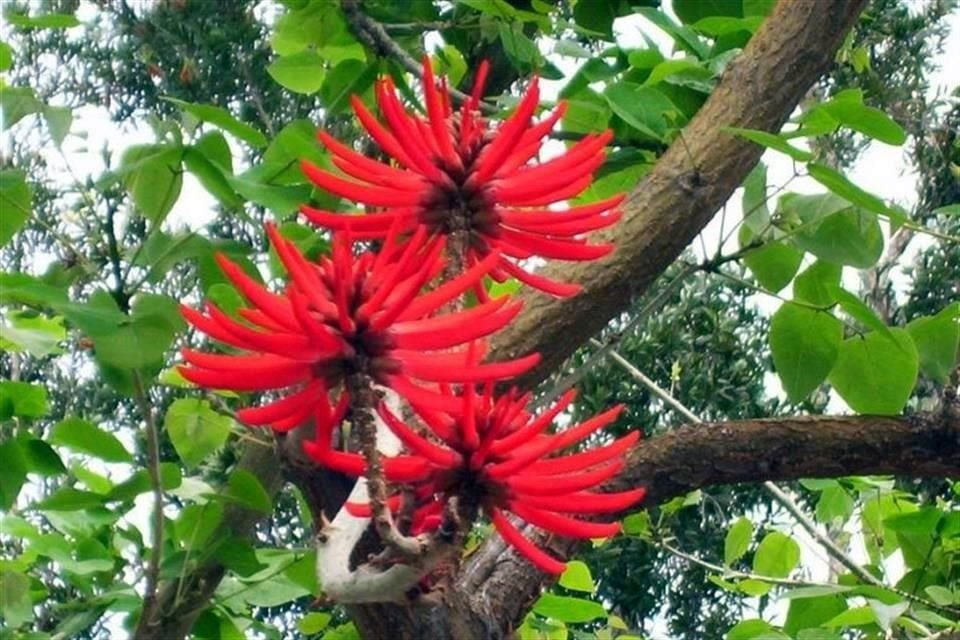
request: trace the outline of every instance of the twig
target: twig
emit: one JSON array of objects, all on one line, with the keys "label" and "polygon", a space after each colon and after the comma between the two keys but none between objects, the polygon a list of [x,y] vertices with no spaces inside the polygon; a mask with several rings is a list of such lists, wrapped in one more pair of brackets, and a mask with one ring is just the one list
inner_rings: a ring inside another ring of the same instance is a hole
[{"label": "twig", "polygon": [[[316,538],[318,578],[328,599],[343,604],[392,601],[406,602],[408,593],[424,576],[428,574],[456,548],[441,544],[434,538],[421,540],[425,551],[408,563],[401,562],[384,569],[367,562],[351,570],[350,556],[370,524],[370,518],[354,517],[343,506],[332,521],[323,524]],[[375,438],[378,454],[393,455],[400,451],[401,443],[376,415],[374,419]],[[367,478],[359,478],[347,500],[348,502],[363,503],[370,501]]]},{"label": "twig", "polygon": [[677,557],[721,575],[725,578],[744,579],[756,580],[779,586],[792,587],[808,587],[812,586],[833,587],[837,585],[782,578],[777,578],[733,570],[728,567],[717,565],[692,554],[687,553],[671,545],[663,539],[655,539],[652,543]]},{"label": "twig", "polygon": [[[393,58],[412,74],[419,76],[422,71],[422,66],[388,34],[383,25],[363,13],[360,9],[358,0],[341,0],[341,6],[346,20],[355,36],[369,48],[383,56]],[[450,86],[448,90],[452,98],[460,105],[468,100],[470,96]],[[480,111],[487,114],[492,114],[498,112],[495,107],[480,100],[479,107]]]},{"label": "twig", "polygon": [[159,436],[153,410],[148,400],[141,376],[136,370],[133,375],[136,402],[144,420],[147,448],[147,468],[154,500],[152,515],[151,557],[145,574],[146,579],[143,608],[134,637],[138,637],[146,627],[154,622],[154,612],[157,602],[157,592],[162,554],[163,534],[164,536],[163,493],[160,472],[160,459]]},{"label": "twig", "polygon": [[542,407],[551,403],[563,393],[574,386],[584,377],[589,370],[603,360],[607,353],[615,348],[643,322],[647,319],[649,315],[661,308],[667,299],[673,292],[687,277],[699,268],[695,265],[688,264],[652,298],[641,309],[628,323],[611,336],[574,371],[561,379],[542,397],[535,402],[537,407]]},{"label": "twig", "polygon": [[[864,583],[891,591],[904,598],[934,609],[950,610],[918,596],[885,584],[862,567],[845,552],[828,536],[821,532],[815,523],[804,513],[791,496],[772,482],[767,481],[762,484],[765,491],[792,516],[803,529],[826,550],[829,555],[839,562]],[[686,419],[693,423],[704,423],[701,419],[677,399],[649,378],[617,352],[611,349],[610,356],[633,377]]]},{"label": "twig", "polygon": [[369,491],[374,526],[385,547],[383,558],[400,559],[408,563],[424,554],[424,539],[405,536],[397,529],[387,503],[387,485],[378,444],[378,421],[374,412],[374,407],[378,401],[377,393],[370,378],[362,374],[355,374],[348,378],[347,383],[350,394],[352,423],[359,436],[362,453],[366,461],[366,478]]}]

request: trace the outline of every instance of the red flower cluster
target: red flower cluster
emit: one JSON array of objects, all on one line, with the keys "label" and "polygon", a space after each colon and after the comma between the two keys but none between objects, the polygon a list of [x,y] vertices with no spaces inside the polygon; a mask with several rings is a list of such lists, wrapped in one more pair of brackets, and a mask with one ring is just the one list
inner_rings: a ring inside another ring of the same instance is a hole
[{"label": "red flower cluster", "polygon": [[[358,118],[378,146],[400,165],[392,166],[363,156],[321,131],[317,136],[331,152],[333,162],[350,180],[303,161],[304,174],[319,188],[373,209],[370,215],[354,216],[301,206],[301,211],[311,222],[335,230],[351,229],[357,238],[383,238],[392,233],[425,228],[432,234],[467,233],[467,263],[473,265],[498,248],[502,255],[489,275],[501,282],[510,276],[553,295],[568,296],[578,292],[578,285],[559,283],[525,270],[515,261],[535,256],[566,260],[592,260],[610,253],[612,245],[587,245],[581,235],[614,224],[621,215],[616,209],[624,196],[562,210],[544,208],[577,195],[590,185],[593,174],[604,161],[604,148],[613,134],[587,135],[562,155],[541,164],[527,164],[540,152],[543,140],[566,110],[563,103],[541,122],[531,124],[540,96],[535,78],[512,116],[494,130],[481,116],[477,107],[488,70],[485,62],[478,71],[472,94],[458,113],[453,113],[446,90],[438,91],[428,58],[422,69],[427,118],[405,112],[389,76],[376,83],[376,96],[385,124],[378,121],[355,95],[352,103]],[[478,284],[475,290],[482,300],[486,290]]]},{"label": "red flower cluster", "polygon": [[468,362],[466,350],[450,350],[501,329],[519,313],[521,305],[503,297],[454,313],[434,315],[438,309],[471,288],[498,257],[495,253],[460,276],[424,294],[421,289],[443,269],[442,245],[435,239],[425,242],[425,230],[399,245],[393,233],[378,253],[367,252],[353,257],[348,236],[335,236],[332,259],[324,256],[316,263],[309,262],[290,241],[283,238],[271,224],[266,230],[292,282],[283,294],[271,293],[224,256],[217,257],[223,271],[252,306],[237,312],[249,324],[239,323],[208,301],[205,315],[184,305],[181,312],[191,324],[219,342],[241,350],[239,354],[215,354],[183,349],[183,357],[189,365],[179,368],[185,378],[203,387],[247,391],[264,391],[298,387],[297,391],[265,405],[238,411],[240,419],[252,425],[271,425],[278,431],[290,430],[313,416],[317,402],[351,373],[363,373],[407,398],[428,406],[450,407],[450,400],[417,384],[413,379],[433,383],[481,382],[510,378],[531,368],[539,359],[537,354],[510,361],[487,364]]},{"label": "red flower cluster", "polygon": [[[382,458],[385,479],[408,487],[415,500],[409,534],[436,531],[451,497],[485,512],[503,537],[541,570],[557,574],[565,565],[534,545],[507,517],[508,512],[543,530],[569,537],[606,537],[620,528],[575,517],[624,510],[642,499],[643,489],[604,494],[595,490],[623,468],[625,451],[639,439],[637,432],[593,449],[566,455],[561,454],[617,418],[620,406],[553,435],[547,433],[554,419],[573,402],[573,391],[539,417],[527,412],[529,394],[494,394],[495,385],[526,371],[540,360],[538,354],[503,362],[480,364],[487,350],[483,339],[509,324],[521,309],[507,297],[490,300],[482,280],[488,275],[499,282],[511,277],[554,295],[573,295],[579,288],[528,272],[517,262],[532,257],[587,261],[608,254],[612,245],[588,245],[582,234],[616,223],[621,196],[561,210],[548,208],[585,190],[603,160],[610,133],[587,136],[560,156],[540,164],[530,164],[565,109],[563,104],[537,124],[532,122],[539,95],[535,78],[512,116],[495,129],[481,117],[478,108],[488,66],[481,66],[470,98],[456,114],[449,103],[444,78],[438,89],[428,60],[424,62],[423,82],[426,118],[405,112],[388,77],[376,84],[382,124],[354,97],[354,110],[367,131],[398,166],[369,159],[322,132],[318,135],[347,179],[303,162],[305,173],[317,187],[371,208],[369,215],[357,216],[301,207],[308,220],[334,230],[331,255],[312,262],[270,224],[266,231],[290,279],[284,291],[273,293],[224,256],[216,256],[221,268],[249,304],[233,317],[207,302],[204,313],[184,306],[181,312],[192,325],[229,348],[221,354],[184,349],[183,377],[202,387],[271,393],[267,403],[237,411],[240,420],[284,432],[314,419],[317,440],[304,443],[307,454],[319,464],[352,476],[364,475],[368,464],[362,455],[333,449],[333,432],[351,409],[368,410],[349,395],[347,382],[386,386],[404,398],[424,423],[421,431],[407,424],[383,405],[376,408],[381,418],[403,443],[409,453]],[[463,273],[434,284],[447,267],[444,252],[451,234],[466,240]],[[444,311],[471,289],[480,301],[468,309]],[[377,250],[354,251],[357,241],[379,240]],[[369,505],[347,504],[354,515],[369,515]],[[400,492],[387,500],[392,510],[400,509]],[[329,394],[339,388],[335,407]]]},{"label": "red flower cluster", "polygon": [[[589,491],[617,474],[623,467],[623,453],[639,440],[639,432],[634,432],[609,444],[574,454],[554,456],[614,421],[624,407],[618,406],[557,434],[545,435],[555,417],[568,407],[576,393],[570,390],[554,407],[537,417],[525,411],[529,396],[512,392],[496,398],[490,384],[479,394],[473,384],[466,384],[459,399],[461,406],[457,412],[435,412],[418,406],[417,412],[430,434],[424,435],[398,418],[382,403],[378,408],[379,415],[411,453],[382,459],[385,476],[391,482],[410,485],[416,501],[410,533],[415,535],[438,528],[445,505],[452,495],[476,501],[503,537],[538,568],[556,575],[566,566],[535,546],[504,515],[505,510],[541,529],[563,536],[585,538],[609,537],[620,531],[618,523],[599,523],[576,519],[568,514],[598,514],[620,511],[637,503],[645,494],[644,488],[616,493],[598,493]],[[317,441],[304,443],[306,453],[319,464],[350,475],[361,476],[367,469],[363,455],[335,450],[331,447],[333,422],[319,418]],[[348,503],[347,507],[358,517],[369,517],[370,506]],[[400,508],[401,497],[399,492],[387,502],[394,511]]]}]

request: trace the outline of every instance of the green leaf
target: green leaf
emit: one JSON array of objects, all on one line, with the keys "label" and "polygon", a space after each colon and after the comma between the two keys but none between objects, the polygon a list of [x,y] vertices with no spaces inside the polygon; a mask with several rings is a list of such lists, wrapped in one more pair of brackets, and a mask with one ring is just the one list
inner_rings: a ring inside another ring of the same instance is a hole
[{"label": "green leaf", "polygon": [[315,124],[305,119],[297,119],[284,126],[272,140],[263,157],[262,172],[271,174],[269,180],[272,184],[305,184],[309,181],[300,169],[300,160],[307,160],[323,168],[330,168],[330,162],[325,151],[317,141]]},{"label": "green leaf", "polygon": [[238,537],[230,537],[218,546],[214,554],[214,558],[230,570],[241,576],[248,577],[266,568],[258,559],[254,549],[248,540]]},{"label": "green leaf", "polygon": [[780,599],[789,600],[799,599],[818,598],[822,596],[848,592],[852,590],[852,587],[841,585],[821,585],[795,588],[780,595]]},{"label": "green leaf", "polygon": [[132,455],[114,435],[84,420],[74,417],[69,417],[54,425],[49,437],[50,443],[66,447],[75,451],[93,456],[108,462],[123,462],[130,463],[134,460]]},{"label": "green leaf", "polygon": [[33,605],[30,595],[30,578],[19,572],[3,570],[0,574],[0,611],[8,629],[12,630],[17,628],[33,619]]},{"label": "green leaf", "polygon": [[927,595],[934,602],[941,605],[950,605],[958,601],[951,590],[939,585],[932,585],[925,588],[924,590]]},{"label": "green leaf", "polygon": [[14,505],[28,473],[27,464],[18,442],[12,439],[0,443],[0,460],[4,460],[0,467],[0,510],[9,511]]},{"label": "green leaf", "polygon": [[634,130],[658,141],[663,141],[667,130],[667,122],[664,114],[676,111],[676,106],[658,89],[624,81],[607,85],[603,95],[612,111]]},{"label": "green leaf", "polygon": [[573,17],[576,24],[582,28],[601,36],[610,41],[614,41],[612,27],[614,20],[621,15],[624,8],[628,9],[621,0],[594,0],[590,2],[577,2],[573,8]]},{"label": "green leaf", "polygon": [[226,139],[220,131],[209,131],[196,140],[192,147],[201,153],[225,175],[233,175],[233,159],[231,150]]},{"label": "green leaf", "polygon": [[28,29],[37,28],[64,29],[80,25],[79,20],[73,14],[67,14],[53,13],[36,16],[29,16],[10,12],[4,16],[12,25]]},{"label": "green leaf", "polygon": [[818,222],[800,229],[792,238],[794,244],[824,260],[838,264],[848,265],[863,269],[874,266],[882,253],[884,244],[882,231],[876,216],[869,214],[857,209],[851,208],[827,216]]},{"label": "green leaf", "polygon": [[289,55],[279,57],[267,66],[267,71],[274,80],[284,87],[294,92],[309,95],[318,92],[323,84],[325,73],[325,60],[314,50],[305,50]]},{"label": "green leaf", "polygon": [[832,288],[832,294],[840,307],[844,311],[851,317],[867,328],[879,332],[888,337],[890,336],[889,329],[875,311],[857,296],[839,286]]},{"label": "green leaf", "polygon": [[761,575],[777,578],[786,578],[798,565],[800,558],[800,548],[797,542],[789,536],[778,531],[772,531],[765,536],[757,548],[753,561],[753,571]]},{"label": "green leaf", "polygon": [[301,204],[309,200],[311,189],[308,185],[284,186],[277,186],[266,184],[250,176],[248,172],[239,176],[231,176],[227,178],[231,186],[244,198],[269,209],[279,216],[285,216],[297,210]]},{"label": "green leaf", "polygon": [[533,611],[542,616],[568,623],[583,623],[600,618],[605,618],[607,613],[601,604],[585,599],[563,596],[559,596],[547,593],[541,596],[534,606]]},{"label": "green leaf", "polygon": [[862,606],[855,608],[849,609],[824,622],[822,626],[831,627],[861,626],[877,622],[874,610],[869,606]]},{"label": "green leaf", "polygon": [[34,508],[43,511],[77,511],[102,506],[104,502],[104,496],[93,492],[75,489],[71,487],[63,487],[44,499],[34,504]]},{"label": "green leaf", "polygon": [[867,414],[896,415],[903,409],[915,385],[919,368],[919,358],[915,347],[907,332],[899,328],[891,328],[888,335],[874,331],[865,335],[848,338],[841,346],[837,361],[828,378],[841,397],[858,413]]},{"label": "green leaf", "polygon": [[934,209],[931,213],[938,215],[960,215],[960,203],[956,203]]},{"label": "green leaf", "polygon": [[781,135],[759,130],[748,129],[733,127],[723,127],[722,130],[728,133],[739,136],[760,145],[783,153],[795,160],[799,162],[806,162],[812,159],[812,153],[799,149],[791,145],[786,138]]},{"label": "green leaf", "polygon": [[786,619],[784,623],[784,631],[799,639],[812,627],[821,634],[812,636],[810,640],[840,640],[833,631],[817,628],[823,623],[841,613],[847,609],[847,603],[844,597],[836,593],[824,593],[820,595],[811,594],[805,597],[790,598]]},{"label": "green leaf", "polygon": [[148,144],[129,147],[124,153],[121,159],[121,170],[123,174],[123,183],[140,213],[156,226],[160,225],[179,197],[182,185],[182,177],[181,162],[184,152],[182,147],[171,145],[160,145]]},{"label": "green leaf", "polygon": [[229,475],[226,491],[221,495],[227,499],[236,502],[249,509],[269,514],[273,510],[272,500],[256,476],[244,469],[237,469]]},{"label": "green leaf", "polygon": [[48,284],[43,279],[22,273],[0,273],[0,304],[21,304],[31,306],[46,307],[55,305],[66,301],[66,289]]},{"label": "green leaf", "polygon": [[61,317],[48,318],[23,312],[13,312],[9,317],[10,326],[0,326],[0,350],[16,352],[26,351],[32,355],[40,357],[50,354],[60,354],[62,350],[59,345],[66,339],[66,330]]},{"label": "green leaf", "polygon": [[741,558],[747,552],[753,533],[753,525],[751,521],[744,517],[742,517],[732,524],[725,537],[724,546],[724,563],[729,566]]},{"label": "green leaf", "polygon": [[13,50],[7,43],[0,41],[0,72],[10,69],[13,63]]},{"label": "green leaf", "polygon": [[364,94],[376,79],[380,66],[375,62],[366,63],[362,60],[348,59],[342,61],[333,68],[326,76],[320,91],[321,100],[328,114],[336,114],[341,112],[349,106],[350,96]]},{"label": "green leaf", "polygon": [[332,617],[329,613],[321,612],[311,612],[299,620],[297,624],[297,629],[303,634],[308,636],[316,634],[325,629],[328,625]]},{"label": "green leaf", "polygon": [[641,537],[649,536],[651,532],[651,521],[649,513],[645,510],[630,515],[625,518],[622,523],[624,533],[628,535],[640,536]]},{"label": "green leaf", "polygon": [[514,68],[522,72],[532,67],[539,67],[542,59],[536,45],[523,31],[521,23],[501,21],[497,23],[497,30],[503,49]]},{"label": "green leaf", "polygon": [[818,311],[792,303],[784,303],[772,318],[770,328],[770,344],[774,365],[789,399],[793,402],[801,402],[826,379],[836,363],[843,336],[843,324],[827,312]]},{"label": "green leaf", "polygon": [[0,113],[2,117],[0,121],[0,130],[5,131],[25,117],[32,114],[41,112],[44,105],[36,97],[32,89],[28,87],[17,87],[0,85]]},{"label": "green leaf", "polygon": [[29,473],[34,473],[47,477],[59,475],[65,473],[66,469],[60,457],[47,442],[34,438],[22,438],[20,442],[23,458]]},{"label": "green leaf", "polygon": [[762,580],[749,578],[738,581],[736,584],[738,591],[752,597],[757,597],[768,594],[773,585]]},{"label": "green leaf", "polygon": [[760,619],[748,619],[738,623],[727,632],[726,640],[789,640],[789,636],[785,635],[772,625]]},{"label": "green leaf", "polygon": [[802,272],[794,279],[793,288],[794,298],[816,306],[827,307],[836,303],[835,291],[839,286],[841,279],[843,266],[821,260],[817,261]]},{"label": "green leaf", "polygon": [[7,419],[12,416],[29,419],[41,418],[49,411],[46,388],[38,384],[15,381],[0,381],[0,421]]},{"label": "green leaf", "polygon": [[852,515],[855,504],[853,498],[844,487],[838,485],[824,489],[821,493],[816,505],[815,514],[818,521],[833,526],[842,526]]},{"label": "green leaf", "polygon": [[833,193],[847,200],[853,204],[876,214],[886,216],[893,222],[901,225],[909,219],[902,213],[888,206],[878,197],[863,190],[837,171],[829,167],[812,161],[808,166],[809,175],[826,187]]},{"label": "green leaf", "polygon": [[709,57],[709,48],[693,29],[687,26],[675,23],[665,12],[653,6],[634,6],[635,11],[650,21],[672,38],[678,49],[691,53],[698,59],[704,60]]},{"label": "green leaf", "polygon": [[937,315],[917,318],[909,323],[906,328],[917,348],[921,370],[932,379],[945,385],[960,356],[960,303],[953,303],[940,311]]},{"label": "green leaf", "polygon": [[241,206],[242,202],[224,175],[222,170],[205,156],[202,151],[194,147],[187,147],[184,153],[184,166],[196,177],[203,187],[221,203],[228,208],[235,209]]},{"label": "green leaf", "polygon": [[178,106],[198,119],[213,125],[256,148],[261,148],[267,145],[267,139],[265,135],[250,125],[237,119],[225,109],[214,105],[191,103],[171,97],[165,97],[164,99]]},{"label": "green leaf", "polygon": [[174,525],[175,537],[181,547],[191,550],[202,549],[216,531],[222,521],[224,510],[222,504],[212,501],[201,504],[190,504],[183,508]]},{"label": "green leaf", "polygon": [[584,562],[574,560],[567,563],[567,568],[559,579],[559,584],[563,587],[571,590],[592,593],[596,591],[596,587],[589,568]]},{"label": "green leaf", "polygon": [[743,17],[743,0],[673,0],[672,5],[675,14],[684,24],[693,24],[705,18],[716,16]]},{"label": "green leaf", "polygon": [[159,366],[174,337],[184,326],[177,303],[169,297],[155,294],[142,294],[136,298],[129,316],[122,313],[111,295],[101,290],[94,293],[86,304],[70,303],[58,306],[58,310],[94,341],[98,361],[103,364],[125,370],[137,369],[148,366]]},{"label": "green leaf", "polygon": [[224,445],[233,425],[233,420],[214,411],[206,400],[183,398],[173,402],[167,411],[164,422],[167,431],[173,445],[181,459],[188,468],[194,468],[209,455]]},{"label": "green leaf", "polygon": [[760,161],[750,172],[742,185],[744,190],[742,201],[742,207],[743,223],[746,228],[755,235],[765,231],[770,221],[767,190],[767,172],[766,165]]},{"label": "green leaf", "polygon": [[[760,286],[772,292],[777,292],[784,288],[791,281],[801,265],[804,253],[785,243],[771,239],[760,246],[747,252],[743,258],[744,264],[748,267]],[[742,226],[740,231],[749,233],[748,227]],[[750,243],[744,243],[741,239],[741,245]],[[745,233],[741,233],[742,239]]]},{"label": "green leaf", "polygon": [[31,190],[26,181],[24,172],[16,169],[5,169],[0,171],[0,209],[3,213],[0,217],[0,247],[6,245],[14,235],[26,222],[32,211],[32,195]]},{"label": "green leaf", "polygon": [[861,90],[848,90],[839,93],[829,101],[818,106],[817,109],[822,109],[842,124],[871,138],[891,145],[900,146],[906,141],[907,135],[904,129],[884,112],[864,104]]},{"label": "green leaf", "polygon": [[45,106],[43,110],[43,114],[52,139],[55,145],[59,148],[69,131],[73,120],[73,115],[72,110],[68,107],[57,107]]}]

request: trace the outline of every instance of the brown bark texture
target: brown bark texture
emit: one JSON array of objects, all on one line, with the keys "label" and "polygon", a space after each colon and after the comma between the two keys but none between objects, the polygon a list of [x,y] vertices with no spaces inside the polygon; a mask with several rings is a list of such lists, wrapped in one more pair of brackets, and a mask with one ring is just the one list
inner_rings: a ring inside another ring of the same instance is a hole
[{"label": "brown bark texture", "polygon": [[[649,490],[643,506],[648,508],[699,488],[765,480],[786,481],[808,478],[884,474],[934,478],[960,478],[960,406],[953,404],[936,413],[901,417],[871,416],[814,416],[688,425],[641,443],[631,452],[625,472],[606,488],[613,490],[642,486]],[[461,640],[488,638],[508,638],[550,579],[494,538],[466,561],[452,588],[407,606],[387,605],[356,607],[350,611],[365,638]],[[552,539],[540,541],[558,556],[568,557],[576,551],[579,541]]]}]

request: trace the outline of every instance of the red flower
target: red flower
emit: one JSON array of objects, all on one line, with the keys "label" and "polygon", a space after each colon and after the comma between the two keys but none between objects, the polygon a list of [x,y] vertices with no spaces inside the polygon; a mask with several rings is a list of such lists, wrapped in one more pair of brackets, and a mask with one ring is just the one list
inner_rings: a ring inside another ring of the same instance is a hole
[{"label": "red flower", "polygon": [[[430,433],[426,435],[406,424],[381,403],[377,410],[387,426],[401,439],[410,454],[382,458],[386,480],[411,486],[416,502],[410,531],[413,535],[438,528],[447,499],[457,494],[461,501],[473,501],[487,514],[502,537],[541,570],[554,574],[563,572],[565,565],[537,547],[512,524],[504,513],[508,511],[538,528],[567,537],[595,538],[611,536],[619,531],[619,524],[583,521],[574,516],[618,512],[642,500],[644,488],[616,493],[600,493],[591,491],[623,469],[623,454],[640,438],[638,431],[605,445],[569,455],[557,455],[616,419],[622,409],[621,405],[556,434],[544,435],[554,418],[571,404],[576,392],[568,392],[554,407],[537,417],[524,410],[530,394],[521,396],[515,391],[495,398],[490,384],[479,394],[473,384],[466,384],[457,413],[436,412],[417,406],[417,412]],[[350,475],[364,475],[367,465],[362,455],[332,450],[330,444],[331,422],[326,421],[318,432],[317,442],[305,442],[305,452],[319,464]],[[371,514],[370,505],[347,503],[347,509],[360,518]],[[399,494],[389,499],[388,506],[397,511],[401,500]]]},{"label": "red flower", "polygon": [[398,233],[391,233],[379,252],[352,256],[350,240],[339,234],[334,238],[332,255],[311,263],[270,224],[267,232],[292,281],[283,294],[271,293],[222,255],[216,257],[223,270],[251,306],[238,312],[245,322],[236,321],[208,301],[205,314],[182,306],[183,315],[195,328],[241,352],[217,354],[184,349],[182,354],[189,366],[179,368],[184,377],[200,386],[241,391],[266,391],[292,388],[296,391],[262,406],[238,411],[239,418],[252,425],[270,425],[281,431],[292,429],[312,415],[319,400],[350,373],[361,372],[413,401],[439,408],[455,406],[454,400],[421,387],[413,379],[435,383],[480,382],[512,377],[532,367],[538,360],[537,354],[506,362],[482,364],[455,347],[498,331],[517,315],[521,305],[502,297],[453,314],[431,315],[475,284],[499,257],[494,253],[461,275],[423,294],[421,289],[443,269],[442,248],[436,239],[425,242],[426,230],[417,231],[405,244],[397,244]]},{"label": "red flower", "polygon": [[[616,209],[623,195],[559,211],[547,207],[580,194],[592,181],[592,175],[604,161],[604,148],[613,135],[609,132],[587,135],[560,156],[539,164],[528,164],[540,151],[544,138],[566,110],[563,102],[547,117],[534,125],[531,120],[540,98],[536,77],[511,117],[494,129],[482,118],[477,108],[488,68],[485,62],[479,69],[471,97],[457,114],[453,113],[446,90],[437,90],[429,59],[425,58],[422,74],[427,118],[405,113],[390,76],[376,84],[376,95],[385,124],[378,121],[355,95],[352,103],[357,116],[378,146],[399,163],[396,167],[365,157],[321,131],[317,135],[332,154],[332,161],[350,180],[303,161],[302,170],[317,187],[376,210],[375,214],[358,217],[301,206],[301,211],[313,223],[336,230],[351,229],[357,239],[383,238],[395,228],[406,233],[420,227],[441,235],[462,231],[468,234],[467,262],[474,265],[497,248],[502,254],[491,274],[498,282],[512,276],[529,285],[555,295],[568,296],[578,292],[579,285],[559,283],[525,270],[516,261],[534,256],[567,260],[591,260],[610,253],[612,245],[587,245],[581,234],[615,224],[621,214]],[[478,284],[475,291],[484,299],[483,287]]]}]

